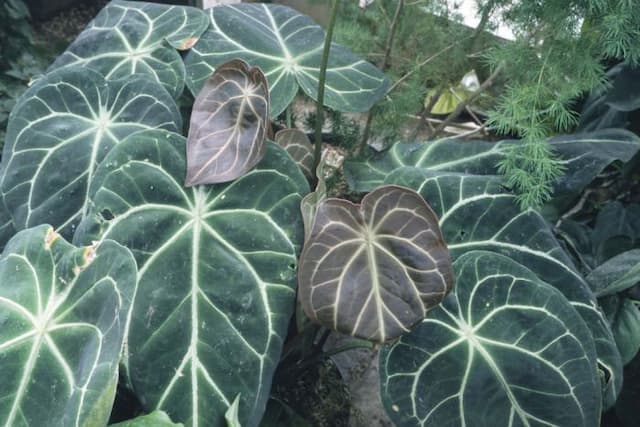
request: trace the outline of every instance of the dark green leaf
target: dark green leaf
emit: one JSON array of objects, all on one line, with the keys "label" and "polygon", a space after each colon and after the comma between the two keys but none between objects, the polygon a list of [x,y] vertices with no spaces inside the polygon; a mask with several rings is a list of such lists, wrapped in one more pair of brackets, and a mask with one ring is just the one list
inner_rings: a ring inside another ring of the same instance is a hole
[{"label": "dark green leaf", "polygon": [[501,426],[514,425],[599,426],[601,399],[593,341],[585,323],[560,292],[540,280],[530,271],[507,257],[483,251],[472,251],[455,260],[456,290],[416,328],[393,345],[382,350],[380,361],[382,399],[388,413],[397,426]]},{"label": "dark green leaf", "polygon": [[[271,96],[271,116],[276,117],[291,103],[299,87],[314,100],[317,96],[318,80],[324,40],[324,31],[308,17],[282,5],[239,3],[241,4],[222,5],[209,9],[211,25],[186,57],[187,85],[194,94],[198,92],[205,81],[217,66],[231,59],[240,58],[255,66],[259,66],[268,78]],[[385,94],[389,84],[383,73],[369,63],[359,58],[340,45],[332,44],[327,71],[324,104],[332,109],[355,112],[368,110]]]},{"label": "dark green leaf", "polygon": [[616,295],[613,295],[600,299],[601,305],[611,325],[612,330],[624,364],[629,363],[635,356],[640,348],[640,312],[633,302],[628,298]]},{"label": "dark green leaf", "polygon": [[615,294],[631,288],[640,282],[640,249],[635,249],[621,254],[610,259],[593,270],[586,278],[590,285],[596,296],[600,297]]},{"label": "dark green leaf", "polygon": [[18,230],[49,222],[66,238],[71,238],[76,225],[86,214],[88,207],[88,191],[99,163],[120,140],[138,130],[157,128],[172,130],[181,129],[181,119],[175,103],[160,85],[141,76],[132,76],[124,80],[106,80],[95,71],[74,67],[52,72],[40,80],[26,92],[14,109],[8,125],[7,136],[2,157],[3,165],[2,180],[0,184],[5,206]]},{"label": "dark green leaf", "polygon": [[110,2],[59,58],[55,62],[50,69],[54,69],[76,65],[90,68],[99,72],[107,78],[125,78],[133,74],[144,74],[146,78],[160,82],[175,99],[183,92],[185,80],[185,68],[180,55],[175,49],[189,49],[208,26],[207,15],[201,10],[189,7],[161,5],[151,3],[120,1]]},{"label": "dark green leaf", "polygon": [[159,409],[166,411],[174,421],[190,426],[225,426],[225,411],[240,394],[239,420],[244,427],[257,426],[269,395],[271,381],[295,302],[295,279],[296,257],[304,237],[299,204],[308,187],[304,177],[287,154],[277,145],[269,143],[265,157],[252,171],[231,183],[185,188],[181,185],[186,171],[185,137],[164,131],[154,130],[134,134],[119,144],[99,166],[91,191],[91,210],[76,233],[76,240],[88,241],[110,238],[125,244],[132,250],[140,268],[137,294],[133,307],[123,365],[138,397],[146,410]]},{"label": "dark green leaf", "polygon": [[440,140],[410,143],[396,143],[387,151],[367,161],[346,161],[345,166],[345,176],[350,189],[357,192],[367,192],[382,184],[388,175],[396,169],[405,166],[411,166],[436,171],[451,171],[482,175],[497,173],[497,164],[504,157],[505,147],[512,141],[501,141],[496,143],[478,140],[470,141],[455,139],[440,139]]},{"label": "dark green leaf", "polygon": [[587,323],[595,340],[599,366],[602,371],[604,407],[609,407],[614,403],[622,381],[621,373],[622,365],[613,337],[606,320],[599,310],[594,296],[586,282],[576,270],[571,261],[556,240],[548,223],[534,210],[521,211],[514,196],[502,187],[498,177],[469,175],[450,173],[432,173],[416,168],[401,168],[388,177],[387,182],[417,189],[434,210],[440,221],[440,226],[451,255],[454,259],[471,250],[486,250],[496,252],[509,257],[533,271],[542,280],[561,291]]},{"label": "dark green leaf", "polygon": [[124,327],[135,287],[136,265],[133,256],[126,248],[107,240],[90,247],[77,248],[65,241],[46,224],[22,231],[9,241],[0,259],[0,388],[0,423],[4,426],[36,427],[49,426],[99,426],[107,423],[113,402],[118,378],[118,363],[124,337]]}]

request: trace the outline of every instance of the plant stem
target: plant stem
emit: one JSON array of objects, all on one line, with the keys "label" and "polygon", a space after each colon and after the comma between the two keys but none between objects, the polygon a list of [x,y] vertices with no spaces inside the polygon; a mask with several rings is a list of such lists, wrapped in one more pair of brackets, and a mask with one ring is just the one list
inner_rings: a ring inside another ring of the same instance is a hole
[{"label": "plant stem", "polygon": [[289,107],[288,105],[285,112],[286,116],[286,124],[287,128],[292,128],[292,110],[291,112],[292,107],[290,103]]},{"label": "plant stem", "polygon": [[336,19],[337,11],[339,2],[336,0],[332,0],[331,12],[324,41],[323,53],[318,81],[318,91],[316,105],[315,143],[314,150],[314,162],[312,170],[316,170],[320,162],[321,157],[322,145],[323,110],[325,86],[327,64],[330,50],[333,31]]},{"label": "plant stem", "polygon": [[390,27],[383,58],[380,68],[384,71],[389,67],[389,61],[394,40],[398,22],[402,13],[404,5],[404,0],[399,0],[395,11],[393,19],[390,25]]},{"label": "plant stem", "polygon": [[453,112],[447,116],[447,118],[441,123],[438,126],[435,130],[432,136],[435,137],[439,134],[459,116],[465,108],[490,87],[492,86],[504,67],[504,64],[500,64],[488,78],[482,83],[478,89],[463,102],[461,102]]},{"label": "plant stem", "polygon": [[436,58],[459,44],[463,41],[471,37],[472,36],[468,36],[449,45],[432,55],[427,58],[405,74],[392,85],[387,92],[387,94],[391,93],[394,90],[402,83],[410,77],[422,67],[426,65],[430,62]]},{"label": "plant stem", "polygon": [[[382,60],[379,67],[384,71],[388,68],[392,49],[397,27],[404,5],[404,0],[399,0],[395,11],[393,19],[391,22],[389,32],[386,43],[385,51]],[[357,149],[355,154],[357,155],[365,150],[369,137],[374,111],[370,109],[367,113],[366,121],[362,136],[361,142]]]}]

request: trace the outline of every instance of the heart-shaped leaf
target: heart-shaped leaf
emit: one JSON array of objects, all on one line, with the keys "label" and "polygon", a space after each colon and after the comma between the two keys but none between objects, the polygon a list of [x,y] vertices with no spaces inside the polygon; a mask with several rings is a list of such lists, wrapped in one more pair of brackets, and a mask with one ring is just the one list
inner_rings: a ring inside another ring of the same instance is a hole
[{"label": "heart-shaped leaf", "polygon": [[146,410],[160,409],[168,413],[172,420],[191,426],[225,426],[224,416],[238,394],[240,424],[249,427],[256,426],[263,412],[295,302],[295,278],[296,256],[303,241],[303,230],[299,206],[302,196],[308,192],[308,184],[289,156],[277,144],[269,143],[265,157],[252,171],[230,183],[186,188],[181,185],[186,170],[185,137],[158,129],[133,134],[117,146],[99,166],[91,191],[91,210],[76,232],[75,240],[84,242],[109,238],[125,244],[132,250],[140,268],[136,298],[133,305],[124,365],[137,396]]},{"label": "heart-shaped leaf", "polygon": [[432,173],[418,168],[400,168],[388,177],[387,182],[418,189],[422,197],[430,203],[439,218],[441,229],[453,259],[473,250],[491,251],[507,256],[530,269],[542,280],[560,290],[583,318],[590,329],[595,341],[599,367],[602,371],[604,407],[609,407],[614,403],[622,383],[622,363],[610,329],[606,320],[598,308],[596,299],[582,276],[577,272],[570,259],[557,241],[549,224],[534,210],[521,211],[514,195],[503,188],[499,177],[444,173]]},{"label": "heart-shaped leaf", "polygon": [[255,166],[263,157],[266,149],[265,140],[269,126],[269,92],[266,80],[260,69],[250,66],[242,60],[233,60],[220,66],[208,80],[196,98],[191,116],[189,134],[187,142],[187,167],[186,186],[225,182],[238,178]]},{"label": "heart-shaped leaf", "polygon": [[107,80],[95,71],[73,67],[59,70],[46,75],[25,93],[12,112],[2,157],[3,169],[0,185],[5,205],[17,230],[45,223],[51,224],[66,238],[70,239],[77,224],[87,212],[88,191],[99,163],[120,140],[138,130],[157,128],[172,130],[181,129],[181,117],[174,101],[160,85],[142,76],[132,76],[124,80]]},{"label": "heart-shaped leaf", "polygon": [[389,341],[403,334],[424,317],[428,309],[438,304],[453,287],[453,275],[448,252],[438,226],[438,219],[422,197],[412,190],[396,186],[383,186],[366,195],[359,207],[345,200],[329,199],[322,201],[318,206],[311,235],[305,243],[298,271],[299,297],[306,314],[313,320],[339,332],[379,342]]},{"label": "heart-shaped leaf", "polygon": [[282,129],[275,134],[275,142],[282,146],[287,152],[296,162],[305,175],[309,179],[313,177],[314,148],[305,133],[298,129]]},{"label": "heart-shaped leaf", "polygon": [[112,241],[104,241],[96,246],[77,248],[65,241],[46,224],[19,232],[9,241],[0,259],[0,393],[0,425],[32,427],[49,426],[98,426],[107,424],[115,393],[118,376],[118,363],[124,336],[124,325],[134,291],[136,276],[136,263],[129,250]]},{"label": "heart-shaped leaf", "polygon": [[185,81],[185,67],[180,55],[175,49],[187,49],[193,45],[209,24],[207,15],[200,9],[189,7],[164,5],[140,2],[112,1],[97,16],[60,57],[55,61],[50,70],[75,65],[94,69],[107,78],[122,78],[134,74],[142,74],[163,85],[175,99],[182,94]]},{"label": "heart-shaped leaf", "polygon": [[383,349],[380,356],[381,391],[386,411],[398,427],[453,426],[599,426],[601,399],[593,340],[585,323],[559,291],[541,281],[528,269],[506,257],[483,251],[475,251],[463,255],[454,262],[456,289],[423,322],[393,345]]},{"label": "heart-shaped leaf", "polygon": [[[279,115],[292,101],[299,87],[314,100],[317,96],[318,82],[325,33],[312,19],[288,7],[275,4],[261,4],[241,3],[214,7],[209,10],[211,25],[186,57],[185,62],[187,69],[187,84],[193,94],[197,93],[215,67],[233,58],[239,58],[261,68],[268,79],[271,92],[271,117]],[[369,63],[359,58],[340,45],[332,44],[327,70],[324,104],[332,109],[355,112],[368,110],[386,93],[389,83],[382,72]]]}]

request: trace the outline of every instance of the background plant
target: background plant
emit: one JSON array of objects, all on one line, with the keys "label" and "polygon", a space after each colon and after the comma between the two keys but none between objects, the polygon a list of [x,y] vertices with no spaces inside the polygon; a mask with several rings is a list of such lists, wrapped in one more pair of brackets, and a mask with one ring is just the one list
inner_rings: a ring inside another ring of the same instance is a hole
[{"label": "background plant", "polygon": [[[435,93],[456,85],[467,71],[474,68],[485,78],[497,70],[502,83],[495,107],[488,110],[488,127],[499,134],[519,137],[522,141],[520,148],[512,151],[500,162],[500,171],[506,178],[506,184],[515,190],[523,207],[539,206],[550,197],[554,181],[562,175],[563,167],[545,141],[550,136],[575,129],[579,117],[574,104],[580,97],[605,84],[606,61],[628,61],[633,65],[639,57],[637,26],[637,4],[633,2],[570,1],[516,2],[487,0],[478,3],[480,23],[474,32],[457,23],[456,2],[432,1],[407,3],[399,23],[389,72],[396,78],[411,73],[402,85],[389,94],[391,102],[383,103],[373,125],[375,135],[391,135],[390,140],[399,139],[398,123],[403,123],[407,114],[418,114],[422,109],[422,103],[426,102],[428,109],[433,106],[427,99],[427,88],[436,88]],[[392,13],[397,1],[382,1],[362,12],[356,10],[355,5],[344,6],[348,17],[338,28],[337,37],[353,43],[359,51],[375,60],[383,56],[385,36],[390,29]],[[495,25],[496,19],[508,26],[514,31],[515,41],[499,42],[484,33]],[[437,55],[443,48],[447,50],[445,54]],[[428,63],[417,67],[426,58]]]}]

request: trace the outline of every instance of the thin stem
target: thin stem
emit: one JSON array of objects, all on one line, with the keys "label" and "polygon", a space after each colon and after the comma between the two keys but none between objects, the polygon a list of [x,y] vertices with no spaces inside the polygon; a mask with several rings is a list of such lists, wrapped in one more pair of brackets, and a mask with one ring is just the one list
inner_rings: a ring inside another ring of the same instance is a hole
[{"label": "thin stem", "polygon": [[385,51],[382,63],[381,62],[380,68],[384,71],[388,68],[393,44],[396,32],[398,22],[402,13],[403,8],[404,4],[404,0],[399,0],[395,11],[393,19],[390,26],[388,37],[386,43]]},{"label": "thin stem", "polygon": [[[393,19],[390,25],[389,33],[387,38],[385,50],[382,60],[379,67],[384,71],[388,68],[392,49],[398,23],[404,7],[404,0],[399,0],[395,11]],[[365,150],[369,137],[374,111],[370,109],[367,113],[366,121],[362,136],[361,142],[357,149],[355,154],[358,155]]]},{"label": "thin stem", "polygon": [[472,36],[468,36],[449,45],[427,58],[423,61],[417,65],[410,71],[405,74],[392,85],[387,92],[387,94],[391,93],[394,90],[402,83],[410,77],[422,67],[426,65],[433,60],[439,56],[445,53],[463,41],[471,37]]},{"label": "thin stem", "polygon": [[316,105],[315,143],[314,152],[314,164],[312,170],[316,170],[320,162],[322,147],[322,141],[323,111],[324,98],[326,74],[327,66],[334,26],[335,24],[339,0],[332,0],[331,13],[326,32],[324,44],[323,52],[318,81],[318,93]]},{"label": "thin stem", "polygon": [[414,140],[420,130],[424,124],[428,124],[427,117],[431,112],[433,108],[442,94],[444,90],[440,89],[433,94],[430,98],[427,104],[421,113],[418,122],[412,131],[409,137],[409,140]]},{"label": "thin stem", "polygon": [[475,92],[458,105],[456,109],[450,114],[447,117],[435,130],[433,134],[433,138],[440,133],[458,117],[465,109],[469,105],[490,87],[492,86],[504,67],[504,64],[500,64],[494,71],[480,86]]},{"label": "thin stem", "polygon": [[292,128],[292,108],[291,104],[286,108],[285,112],[286,116],[286,124],[287,128]]}]

